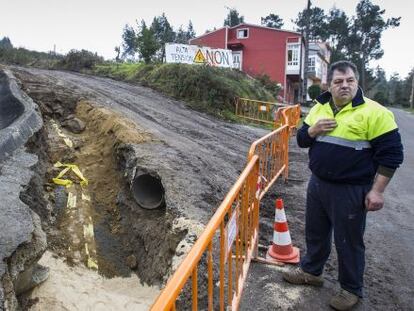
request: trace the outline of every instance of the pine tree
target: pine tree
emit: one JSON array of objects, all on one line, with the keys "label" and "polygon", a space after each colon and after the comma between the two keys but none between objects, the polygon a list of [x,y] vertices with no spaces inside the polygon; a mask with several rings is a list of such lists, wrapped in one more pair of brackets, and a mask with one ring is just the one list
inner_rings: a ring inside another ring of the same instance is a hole
[{"label": "pine tree", "polygon": [[150,63],[153,59],[158,49],[159,49],[159,45],[152,29],[147,27],[145,21],[142,19],[141,24],[137,38],[137,45],[140,58],[144,60],[145,63]]},{"label": "pine tree", "polygon": [[167,43],[174,42],[176,35],[166,17],[165,13],[162,13],[162,15],[154,18],[150,28],[154,35],[159,47],[158,56],[159,61],[163,61],[165,54],[165,44]]},{"label": "pine tree", "polygon": [[231,8],[227,16],[224,21],[224,26],[228,26],[232,27],[235,26],[244,22],[244,16],[241,16],[239,13],[235,8]]},{"label": "pine tree", "polygon": [[307,14],[309,14],[309,36],[310,40],[316,40],[318,39],[324,41],[329,37],[327,30],[327,17],[324,12],[324,10],[318,7],[314,7],[310,9],[308,13],[306,9],[299,13],[297,18],[293,21],[297,26],[297,31],[303,33],[305,32],[307,21]]},{"label": "pine tree", "polygon": [[284,23],[282,18],[281,18],[277,15],[272,13],[267,16],[263,18],[262,16],[261,21],[261,25],[268,27],[279,29],[282,28]]},{"label": "pine tree", "polygon": [[137,51],[137,36],[136,32],[133,27],[127,24],[126,24],[123,30],[122,39],[123,39],[122,46],[123,50],[122,57],[124,58],[128,56],[134,57],[134,56]]},{"label": "pine tree", "polygon": [[357,4],[356,11],[356,15],[351,26],[351,35],[348,42],[348,50],[352,60],[360,67],[360,80],[364,89],[367,85],[366,76],[368,64],[372,60],[376,60],[382,57],[384,52],[381,46],[381,41],[380,41],[383,31],[391,27],[399,27],[401,17],[385,19],[383,17],[385,10],[374,4],[369,0],[362,0]]}]

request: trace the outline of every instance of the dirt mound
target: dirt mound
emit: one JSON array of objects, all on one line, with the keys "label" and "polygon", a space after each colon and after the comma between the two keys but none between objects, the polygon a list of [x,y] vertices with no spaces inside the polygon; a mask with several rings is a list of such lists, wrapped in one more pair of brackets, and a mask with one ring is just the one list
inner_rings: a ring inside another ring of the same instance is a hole
[{"label": "dirt mound", "polygon": [[103,107],[94,107],[94,103],[87,101],[80,101],[77,106],[76,113],[79,118],[87,122],[88,128],[90,132],[94,132],[98,138],[104,135],[110,135],[114,143],[112,147],[120,143],[125,143],[136,144],[146,142],[151,140],[150,135],[131,121]]}]

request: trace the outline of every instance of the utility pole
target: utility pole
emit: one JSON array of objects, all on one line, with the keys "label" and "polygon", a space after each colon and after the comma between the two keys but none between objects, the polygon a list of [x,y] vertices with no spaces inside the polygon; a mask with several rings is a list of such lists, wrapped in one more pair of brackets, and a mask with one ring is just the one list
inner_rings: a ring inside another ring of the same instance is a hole
[{"label": "utility pole", "polygon": [[410,99],[410,108],[413,109],[414,109],[414,72],[412,75],[412,87]]},{"label": "utility pole", "polygon": [[309,37],[310,27],[310,13],[311,1],[309,0],[307,2],[306,16],[305,21],[306,19],[305,32],[305,46],[304,67],[304,77],[303,82],[302,103],[305,104],[307,100],[308,78],[308,68],[309,48],[309,41],[310,35]]}]

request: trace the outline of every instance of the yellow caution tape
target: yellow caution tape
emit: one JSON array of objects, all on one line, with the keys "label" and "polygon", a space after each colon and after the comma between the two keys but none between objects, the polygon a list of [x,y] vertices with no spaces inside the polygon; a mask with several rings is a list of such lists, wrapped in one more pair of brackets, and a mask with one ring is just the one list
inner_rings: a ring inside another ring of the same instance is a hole
[{"label": "yellow caution tape", "polygon": [[91,269],[94,269],[98,270],[98,266],[97,262],[94,259],[90,258],[89,249],[88,250],[88,246],[85,242],[85,251],[88,258],[87,265],[87,267]]},{"label": "yellow caution tape", "polygon": [[88,268],[98,270],[98,265],[95,260],[94,260],[90,258],[88,258],[88,260],[87,264]]},{"label": "yellow caution tape", "polygon": [[76,208],[76,195],[72,194],[74,193],[69,192],[67,202],[67,206],[70,210],[72,208]]},{"label": "yellow caution tape", "polygon": [[66,145],[71,148],[73,147],[73,143],[62,131],[59,127],[57,123],[53,120],[51,120],[52,127],[54,128],[57,133],[59,137],[62,137]]},{"label": "yellow caution tape", "polygon": [[82,200],[85,201],[90,201],[91,200],[89,195],[82,193]]},{"label": "yellow caution tape", "polygon": [[62,185],[68,187],[73,184],[73,181],[66,179],[62,179],[63,176],[70,170],[71,170],[78,176],[81,181],[80,180],[80,184],[82,187],[88,185],[88,181],[83,175],[77,165],[73,164],[62,164],[62,163],[58,161],[58,162],[54,164],[54,167],[58,168],[62,167],[66,167],[57,175],[57,177],[52,179],[55,184]]},{"label": "yellow caution tape", "polygon": [[84,231],[84,235],[85,239],[93,239],[94,237],[94,232],[93,225],[91,224],[87,224],[89,225],[84,225],[83,227]]},{"label": "yellow caution tape", "polygon": [[63,138],[64,141],[67,146],[71,148],[73,147],[73,142],[68,138],[67,137]]}]

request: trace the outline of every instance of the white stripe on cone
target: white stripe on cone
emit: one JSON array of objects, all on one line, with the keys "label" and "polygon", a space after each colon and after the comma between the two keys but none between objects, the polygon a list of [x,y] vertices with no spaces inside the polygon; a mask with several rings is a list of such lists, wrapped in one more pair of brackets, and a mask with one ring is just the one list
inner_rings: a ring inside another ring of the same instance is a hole
[{"label": "white stripe on cone", "polygon": [[275,245],[284,246],[289,245],[292,243],[289,231],[283,232],[278,232],[274,230],[273,241],[273,242]]},{"label": "white stripe on cone", "polygon": [[284,210],[285,209],[276,209],[275,218],[275,222],[277,222],[282,223],[287,222],[286,216]]}]

